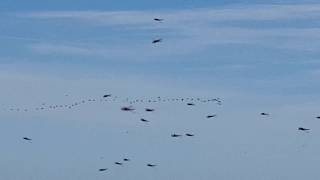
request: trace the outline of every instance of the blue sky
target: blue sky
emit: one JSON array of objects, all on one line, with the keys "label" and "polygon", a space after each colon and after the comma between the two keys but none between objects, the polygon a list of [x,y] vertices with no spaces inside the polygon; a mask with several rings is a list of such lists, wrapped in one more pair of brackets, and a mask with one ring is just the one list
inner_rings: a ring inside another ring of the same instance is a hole
[{"label": "blue sky", "polygon": [[[153,1],[142,0],[136,1],[33,1],[23,2],[4,0],[0,7],[0,105],[1,111],[0,140],[2,144],[0,151],[0,179],[12,180],[21,179],[110,179],[299,179],[316,179],[319,175],[317,168],[319,145],[317,138],[320,132],[319,125],[315,118],[318,114],[320,66],[319,62],[320,6],[316,1],[291,1],[287,0],[257,1],[201,1],[187,0]],[[180,103],[136,104],[137,113],[122,113],[120,107],[128,104],[122,101],[89,103],[72,109],[35,111],[42,104],[66,104],[89,98],[99,98],[107,92],[120,98],[183,97],[221,97],[225,103],[221,106],[199,103],[192,109]],[[169,136],[172,132],[194,132],[197,136],[192,139],[171,140]],[[112,163],[126,156],[134,160],[123,168],[115,167]],[[313,132],[302,134],[296,131],[299,126],[310,127]],[[143,110],[148,105],[158,110],[153,114],[145,114]],[[138,122],[141,117],[151,119],[152,123],[147,126]],[[211,121],[204,118],[209,113],[217,113],[218,117]],[[145,163],[155,163],[159,165],[155,170],[146,168]],[[20,140],[26,135],[34,139],[33,143],[26,143]],[[27,112],[10,112],[9,108],[31,109]],[[263,111],[271,113],[271,117],[262,118],[258,115]],[[108,173],[100,174],[96,169],[109,167]],[[165,22],[159,23],[153,21],[154,17],[164,18]],[[163,38],[163,42],[156,44],[150,43],[157,38]]]}]

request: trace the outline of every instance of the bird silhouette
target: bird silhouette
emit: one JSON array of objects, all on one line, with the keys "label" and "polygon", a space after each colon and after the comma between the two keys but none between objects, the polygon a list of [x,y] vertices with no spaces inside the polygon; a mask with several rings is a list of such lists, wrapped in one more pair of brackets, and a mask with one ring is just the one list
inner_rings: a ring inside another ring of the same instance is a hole
[{"label": "bird silhouette", "polygon": [[154,21],[162,22],[164,19],[156,18],[154,18]]},{"label": "bird silhouette", "polygon": [[181,137],[183,135],[176,134],[172,134],[171,137]]},{"label": "bird silhouette", "polygon": [[299,126],[298,130],[303,131],[309,131],[311,129],[300,127]]},{"label": "bird silhouette", "polygon": [[124,111],[134,111],[135,109],[130,106],[126,107],[122,107],[121,110]]},{"label": "bird silhouette", "polygon": [[145,108],[145,111],[149,112],[153,112],[154,110],[155,109]]},{"label": "bird silhouette", "polygon": [[154,167],[158,165],[152,164],[147,164],[148,167]]},{"label": "bird silhouette", "polygon": [[153,44],[162,42],[162,41],[161,37],[160,39],[156,39],[152,41]]},{"label": "bird silhouette", "polygon": [[320,116],[318,116],[315,118],[320,119]]},{"label": "bird silhouette", "polygon": [[260,112],[260,115],[265,116],[269,116],[269,114],[267,113],[262,112],[261,114]]},{"label": "bird silhouette", "polygon": [[194,106],[196,104],[192,103],[187,103],[188,106]]},{"label": "bird silhouette", "polygon": [[214,114],[215,115],[208,115],[207,118],[212,118],[218,116]]},{"label": "bird silhouette", "polygon": [[100,173],[101,172],[108,170],[108,168],[103,168],[99,169]]},{"label": "bird silhouette", "polygon": [[111,97],[111,94],[107,94],[103,96],[104,98]]},{"label": "bird silhouette", "polygon": [[185,135],[190,137],[194,136],[194,134],[186,133]]},{"label": "bird silhouette", "polygon": [[24,140],[28,141],[32,141],[32,139],[27,137],[23,137]]},{"label": "bird silhouette", "polygon": [[114,163],[117,165],[123,165],[123,163],[117,162]]},{"label": "bird silhouette", "polygon": [[131,160],[127,158],[126,158],[125,158],[122,160],[127,162]]},{"label": "bird silhouette", "polygon": [[140,121],[145,122],[149,122],[149,121],[143,118],[141,118]]}]

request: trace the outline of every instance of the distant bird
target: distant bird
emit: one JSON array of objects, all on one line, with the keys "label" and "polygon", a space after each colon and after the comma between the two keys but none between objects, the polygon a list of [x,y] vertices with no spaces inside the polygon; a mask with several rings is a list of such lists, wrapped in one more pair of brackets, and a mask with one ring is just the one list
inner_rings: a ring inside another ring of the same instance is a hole
[{"label": "distant bird", "polygon": [[145,107],[145,111],[150,112],[154,111],[154,109],[146,108]]},{"label": "distant bird", "polygon": [[124,111],[134,111],[135,109],[130,106],[126,107],[122,107],[121,110]]},{"label": "distant bird", "polygon": [[149,122],[149,121],[143,118],[141,118],[140,121],[145,122]]},{"label": "distant bird", "polygon": [[27,137],[23,137],[24,140],[28,141],[32,141],[32,139]]},{"label": "distant bird", "polygon": [[162,22],[164,19],[156,18],[154,18],[154,21]]},{"label": "distant bird", "polygon": [[192,103],[187,103],[188,106],[194,106],[196,104]]},{"label": "distant bird", "polygon": [[309,131],[311,129],[300,127],[299,126],[298,130],[303,131]]},{"label": "distant bird", "polygon": [[185,135],[190,137],[194,136],[194,134],[186,133]]},{"label": "distant bird", "polygon": [[100,173],[101,172],[108,170],[108,168],[103,168],[99,169]]},{"label": "distant bird", "polygon": [[148,167],[156,167],[158,165],[152,164],[147,164]]},{"label": "distant bird", "polygon": [[318,116],[315,118],[320,119],[320,116]]},{"label": "distant bird", "polygon": [[123,165],[123,163],[117,162],[114,163],[117,165]]},{"label": "distant bird", "polygon": [[171,137],[181,137],[183,135],[176,134],[172,134]]},{"label": "distant bird", "polygon": [[267,113],[262,112],[261,114],[260,112],[260,115],[265,116],[269,116],[269,114]]},{"label": "distant bird", "polygon": [[103,96],[104,98],[111,97],[111,94],[107,94]]},{"label": "distant bird", "polygon": [[162,42],[162,41],[161,37],[160,39],[156,39],[152,41],[153,44]]},{"label": "distant bird", "polygon": [[213,115],[208,115],[207,118],[212,118],[218,116],[215,114]]},{"label": "distant bird", "polygon": [[126,158],[125,158],[122,160],[127,162],[131,160],[127,158]]}]

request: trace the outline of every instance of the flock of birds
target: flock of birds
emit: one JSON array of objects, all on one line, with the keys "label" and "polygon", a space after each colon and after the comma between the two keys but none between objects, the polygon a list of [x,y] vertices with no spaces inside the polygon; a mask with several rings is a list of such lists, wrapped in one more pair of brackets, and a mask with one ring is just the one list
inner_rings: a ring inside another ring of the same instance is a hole
[{"label": "flock of birds", "polygon": [[[185,102],[187,106],[195,106],[199,102],[203,103],[214,102],[219,105],[223,105],[221,99],[217,98],[212,99],[192,98],[169,98],[155,97],[157,98],[145,99],[133,99],[125,98],[120,100],[120,102],[128,103],[131,105],[121,107],[122,111],[130,112],[134,112],[136,110],[133,106],[133,104],[138,103],[145,103],[166,102],[175,102],[173,101]],[[13,108],[5,109],[3,110],[15,111],[13,112],[19,111],[23,111],[27,112],[31,110],[39,111],[44,110],[51,110],[63,108],[70,109],[76,106],[87,103],[91,102],[104,101],[118,101],[120,97],[114,96],[111,94],[104,94],[101,98],[97,99],[96,98],[92,98],[71,103],[72,104],[47,105],[44,102],[40,107],[32,108]],[[196,134],[189,133],[179,134],[174,133],[170,135],[173,138],[177,138],[185,136],[188,137],[192,137]],[[113,165],[122,166],[126,163],[132,161],[128,158],[123,158],[122,161],[115,161]],[[302,127],[298,127],[298,131],[308,132],[312,129]],[[157,164],[151,163],[147,163],[146,166],[153,168],[157,166]],[[162,38],[152,40],[153,44],[162,42]],[[24,141],[32,142],[34,140],[29,137],[23,137]],[[149,119],[141,118],[140,117],[140,121],[146,123],[150,123]],[[154,112],[156,109],[148,108],[143,109],[147,112]],[[97,170],[103,173],[109,169],[104,167]],[[217,114],[210,114],[205,117],[208,118],[213,118],[217,116]],[[163,22],[165,19],[155,18],[153,20],[157,22]],[[261,112],[260,115],[263,116],[270,116],[270,114],[265,112]],[[320,119],[320,116],[318,116],[317,119]]]}]

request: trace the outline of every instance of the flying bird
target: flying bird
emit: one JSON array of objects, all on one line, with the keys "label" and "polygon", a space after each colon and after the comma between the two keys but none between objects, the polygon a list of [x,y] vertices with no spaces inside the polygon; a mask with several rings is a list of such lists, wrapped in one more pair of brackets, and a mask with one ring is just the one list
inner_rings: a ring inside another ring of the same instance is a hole
[{"label": "flying bird", "polygon": [[103,96],[104,98],[111,97],[111,94],[107,94]]},{"label": "flying bird", "polygon": [[154,109],[146,108],[145,107],[145,111],[150,112],[154,111]]},{"label": "flying bird", "polygon": [[108,168],[103,168],[99,169],[100,173],[101,172],[108,170]]},{"label": "flying bird", "polygon": [[32,141],[32,139],[27,137],[23,137],[24,140],[28,141]]},{"label": "flying bird", "polygon": [[172,134],[171,137],[181,137],[183,135],[176,134]]},{"label": "flying bird", "polygon": [[135,109],[130,106],[126,107],[122,107],[121,110],[124,111],[134,111]]},{"label": "flying bird", "polygon": [[320,116],[318,116],[315,118],[320,119]]},{"label": "flying bird", "polygon": [[190,137],[194,136],[194,134],[186,133],[185,135]]},{"label": "flying bird", "polygon": [[117,162],[114,163],[117,165],[123,165],[123,163]]},{"label": "flying bird", "polygon": [[303,131],[309,131],[311,129],[300,127],[299,126],[298,130]]},{"label": "flying bird", "polygon": [[188,106],[194,106],[196,104],[192,103],[187,103]]},{"label": "flying bird", "polygon": [[162,22],[164,19],[156,18],[154,18],[154,21]]},{"label": "flying bird", "polygon": [[147,164],[148,167],[154,167],[158,165],[152,164]]},{"label": "flying bird", "polygon": [[212,118],[218,116],[214,114],[215,115],[208,115],[207,118]]},{"label": "flying bird", "polygon": [[131,160],[127,158],[126,158],[125,158],[122,160],[127,162]]},{"label": "flying bird", "polygon": [[162,41],[161,37],[160,39],[156,39],[152,41],[153,44],[162,42]]},{"label": "flying bird", "polygon": [[269,116],[269,114],[267,113],[262,112],[261,114],[260,112],[260,115],[265,116]]},{"label": "flying bird", "polygon": [[149,121],[143,118],[141,118],[140,121],[145,122],[149,122]]}]

